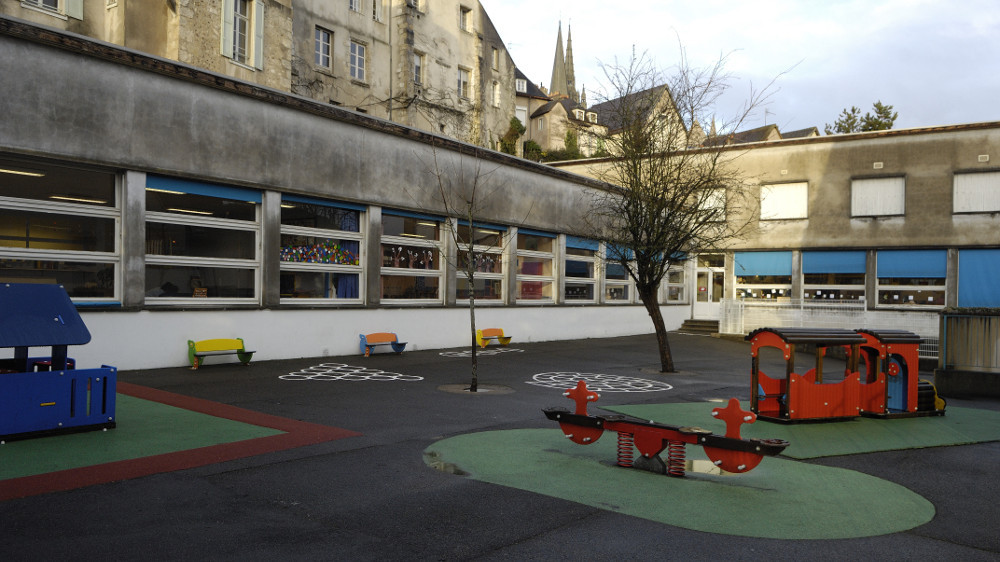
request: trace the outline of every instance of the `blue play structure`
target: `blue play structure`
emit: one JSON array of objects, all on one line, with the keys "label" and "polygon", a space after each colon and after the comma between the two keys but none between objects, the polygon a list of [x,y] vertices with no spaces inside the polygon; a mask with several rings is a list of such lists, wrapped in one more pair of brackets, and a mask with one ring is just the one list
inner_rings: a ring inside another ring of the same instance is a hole
[{"label": "blue play structure", "polygon": [[[0,348],[14,348],[14,357],[0,360],[0,439],[18,439],[56,433],[115,427],[116,368],[107,365],[92,369],[76,369],[75,360],[67,356],[67,346],[87,344],[91,336],[64,288],[60,285],[1,283],[0,288]],[[29,356],[30,347],[52,347],[48,356]]]}]

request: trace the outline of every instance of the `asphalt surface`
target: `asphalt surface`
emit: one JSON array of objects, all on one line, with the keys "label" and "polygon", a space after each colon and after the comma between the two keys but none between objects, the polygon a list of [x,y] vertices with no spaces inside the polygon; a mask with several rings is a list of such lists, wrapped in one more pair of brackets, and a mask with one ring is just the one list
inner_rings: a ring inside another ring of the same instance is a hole
[{"label": "asphalt surface", "polygon": [[[528,383],[542,373],[598,373],[665,382],[673,389],[654,392],[605,392],[597,406],[749,398],[749,347],[744,343],[694,335],[670,334],[677,373],[660,375],[654,336],[520,344],[515,336],[511,351],[479,358],[479,383],[488,391],[475,394],[457,390],[470,381],[470,361],[432,351],[263,362],[246,367],[209,362],[197,372],[182,368],[119,372],[119,380],[268,414],[355,431],[362,435],[204,466],[0,503],[0,560],[474,560],[771,559],[775,560],[918,559],[1000,560],[1000,489],[995,472],[1000,465],[1000,442],[821,458],[805,462],[860,471],[905,486],[933,503],[937,513],[930,522],[905,532],[859,539],[817,540],[761,539],[693,531],[517,489],[490,484],[429,467],[422,453],[442,438],[480,431],[556,427],[542,416],[543,407],[572,405],[555,389]],[[330,380],[333,376],[278,378],[326,363],[356,366],[397,374],[364,381]],[[1000,400],[950,400],[948,405],[1000,410]],[[746,517],[767,517],[767,513],[748,513]]]}]

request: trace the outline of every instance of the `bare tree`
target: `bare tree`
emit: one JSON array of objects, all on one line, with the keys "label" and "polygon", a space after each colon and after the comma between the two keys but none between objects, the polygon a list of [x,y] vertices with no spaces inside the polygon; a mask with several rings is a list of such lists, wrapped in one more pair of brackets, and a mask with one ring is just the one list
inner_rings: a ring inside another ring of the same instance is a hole
[{"label": "bare tree", "polygon": [[473,156],[458,152],[447,153],[448,161],[435,149],[433,153],[433,165],[431,172],[435,179],[437,201],[449,218],[445,231],[457,250],[454,260],[447,252],[442,252],[443,260],[465,276],[468,290],[470,328],[471,374],[470,392],[478,392],[478,373],[476,309],[477,274],[481,268],[501,257],[509,241],[502,233],[486,226],[482,223],[489,207],[500,202],[502,184],[494,181],[493,174],[500,165],[484,171],[484,163],[479,154],[482,149],[475,147]]},{"label": "bare tree", "polygon": [[[608,260],[621,264],[635,282],[636,290],[656,329],[662,372],[674,372],[673,360],[659,304],[659,289],[668,269],[694,253],[722,248],[729,241],[746,233],[755,222],[756,198],[754,188],[735,163],[740,151],[728,145],[726,133],[736,132],[766,99],[771,85],[758,92],[751,87],[748,100],[734,117],[720,122],[714,113],[719,97],[728,89],[730,76],[724,72],[725,56],[707,68],[691,68],[682,49],[682,59],[668,76],[660,72],[646,54],[636,55],[623,64],[602,65],[607,83],[602,102],[592,107],[609,130],[604,142],[612,157],[593,173],[616,188],[595,195],[588,219],[588,236],[608,242]],[[712,122],[711,133],[705,134],[701,124]]]}]

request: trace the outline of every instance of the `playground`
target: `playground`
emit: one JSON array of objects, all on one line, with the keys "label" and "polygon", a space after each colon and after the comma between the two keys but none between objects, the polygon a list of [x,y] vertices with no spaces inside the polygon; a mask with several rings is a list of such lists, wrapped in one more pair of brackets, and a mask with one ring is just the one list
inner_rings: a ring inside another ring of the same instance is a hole
[{"label": "playground", "polygon": [[[992,521],[1000,495],[994,468],[1000,464],[1000,401],[948,399],[946,415],[897,419],[858,418],[826,423],[781,424],[762,420],[742,425],[742,438],[783,439],[789,446],[745,474],[719,473],[698,446],[688,446],[684,478],[616,466],[616,441],[612,434],[586,447],[570,440],[542,410],[574,405],[563,393],[581,380],[600,397],[588,405],[590,415],[622,415],[674,426],[695,426],[723,435],[727,426],[711,412],[737,397],[744,411],[751,407],[751,345],[695,335],[670,334],[678,373],[659,374],[654,335],[551,343],[512,343],[479,351],[479,394],[455,391],[470,379],[466,350],[421,351],[250,363],[218,359],[192,372],[181,349],[177,368],[118,372],[117,427],[7,442],[0,447],[0,524],[6,530],[0,554],[11,560],[127,557],[141,555],[146,559],[326,559],[381,560],[620,559],[646,553],[673,558],[856,559],[938,557],[993,561],[1000,553],[1000,541]],[[831,357],[826,365],[831,377],[842,366]]]}]

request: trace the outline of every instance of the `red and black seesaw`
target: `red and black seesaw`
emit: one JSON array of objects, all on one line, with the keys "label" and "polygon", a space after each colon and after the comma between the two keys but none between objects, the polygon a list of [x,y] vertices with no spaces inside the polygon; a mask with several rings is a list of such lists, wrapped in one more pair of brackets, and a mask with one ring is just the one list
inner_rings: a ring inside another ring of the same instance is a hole
[{"label": "red and black seesaw", "polygon": [[[753,412],[742,410],[737,399],[731,398],[727,407],[712,409],[712,415],[724,421],[727,429],[725,436],[714,435],[711,431],[697,427],[677,427],[620,415],[590,416],[587,412],[587,403],[598,400],[599,394],[588,390],[584,380],[580,380],[575,387],[562,393],[576,402],[576,412],[570,413],[566,408],[548,408],[543,410],[547,418],[558,422],[566,437],[576,443],[584,445],[596,442],[606,430],[618,433],[618,465],[646,470],[679,477],[684,476],[686,467],[685,448],[687,444],[700,445],[716,467],[728,473],[745,473],[756,467],[764,456],[777,456],[789,445],[788,441],[777,439],[744,439],[740,437],[740,426],[745,423],[753,423],[757,418]],[[658,455],[667,449],[667,463]],[[633,459],[633,446],[640,454],[640,458]]]}]

